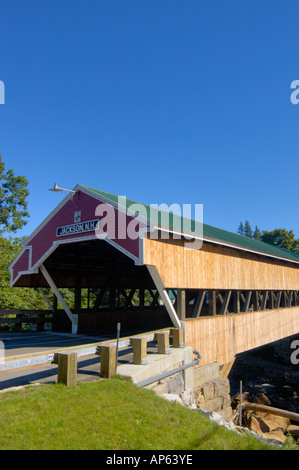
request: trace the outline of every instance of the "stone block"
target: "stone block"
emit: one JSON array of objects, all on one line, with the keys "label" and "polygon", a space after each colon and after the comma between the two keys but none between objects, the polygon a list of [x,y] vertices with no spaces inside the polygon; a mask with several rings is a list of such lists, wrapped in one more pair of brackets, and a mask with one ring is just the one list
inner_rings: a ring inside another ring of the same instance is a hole
[{"label": "stone block", "polygon": [[218,377],[219,377],[220,369],[218,362],[214,362],[212,363],[194,368],[194,386],[195,388],[200,386],[206,382]]},{"label": "stone block", "polygon": [[232,419],[233,415],[233,411],[231,407],[229,407],[231,406],[227,407],[217,411],[218,414],[225,420],[231,421],[230,420]]},{"label": "stone block", "polygon": [[224,409],[231,406],[231,398],[229,394],[224,394],[222,398],[223,398],[223,402],[222,406]]},{"label": "stone block", "polygon": [[212,380],[212,382],[214,387],[214,391],[215,397],[217,397],[225,395],[230,393],[230,384],[228,379],[223,377],[218,377]]},{"label": "stone block", "polygon": [[217,397],[213,399],[206,401],[200,407],[202,410],[210,412],[213,411],[217,412],[222,409],[222,404],[223,402],[222,397]]},{"label": "stone block", "polygon": [[192,390],[187,390],[189,391],[184,391],[180,396],[184,405],[189,406],[193,405],[194,403],[194,394]]},{"label": "stone block", "polygon": [[176,374],[173,376],[171,376],[167,382],[168,386],[168,393],[173,394],[175,393],[176,394],[180,395],[184,390],[184,386],[183,375],[181,371],[180,373]]}]

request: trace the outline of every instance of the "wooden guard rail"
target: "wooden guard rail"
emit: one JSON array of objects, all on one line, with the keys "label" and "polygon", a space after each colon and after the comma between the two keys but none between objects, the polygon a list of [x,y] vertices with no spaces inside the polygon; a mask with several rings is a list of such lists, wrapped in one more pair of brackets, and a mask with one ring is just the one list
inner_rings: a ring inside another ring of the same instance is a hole
[{"label": "wooden guard rail", "polygon": [[11,325],[15,325],[15,331],[21,331],[24,324],[29,325],[35,324],[37,328],[37,331],[43,331],[45,323],[52,323],[53,319],[53,310],[29,310],[11,309],[6,310],[0,310],[0,326],[6,324]]},{"label": "wooden guard rail", "polygon": [[62,383],[68,386],[76,385],[77,381],[77,365],[78,357],[94,355],[101,356],[101,376],[105,378],[110,378],[116,373],[117,365],[117,345],[119,350],[133,348],[133,363],[138,364],[146,364],[145,360],[147,353],[147,343],[153,341],[157,341],[157,352],[160,354],[168,354],[169,350],[169,337],[172,336],[172,347],[176,348],[180,348],[184,347],[182,329],[171,328],[169,329],[160,330],[126,338],[121,338],[118,345],[115,340],[109,340],[102,343],[97,343],[89,344],[79,347],[74,346],[52,353],[48,353],[44,355],[32,354],[25,357],[17,357],[12,360],[8,360],[3,363],[0,362],[0,373],[23,368],[38,366],[49,363],[53,363],[58,365],[58,383]]},{"label": "wooden guard rail", "polygon": [[[147,364],[146,358],[147,354],[147,343],[152,340],[157,341],[158,354],[169,354],[169,337],[172,336],[172,347],[176,348],[180,348],[184,346],[183,339],[183,329],[171,328],[168,330],[155,332],[150,335],[143,335],[131,337],[129,340],[130,345],[133,349],[133,364],[143,365]],[[113,344],[98,345],[96,354],[101,355],[101,373],[103,377],[110,378],[117,373],[117,359],[116,355],[117,345]]]}]

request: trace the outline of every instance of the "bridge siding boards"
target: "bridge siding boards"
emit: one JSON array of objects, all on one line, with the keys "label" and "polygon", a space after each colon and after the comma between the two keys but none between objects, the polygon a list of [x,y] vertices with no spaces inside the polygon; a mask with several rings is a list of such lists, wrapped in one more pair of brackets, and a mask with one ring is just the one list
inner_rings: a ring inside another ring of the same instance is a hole
[{"label": "bridge siding boards", "polygon": [[230,362],[236,354],[279,340],[282,338],[293,335],[299,331],[299,307],[292,307],[283,309],[262,311],[243,314],[227,315],[220,317],[204,317],[200,319],[187,319],[185,323],[185,342],[187,346],[191,346],[202,354],[201,365],[207,364],[216,361],[221,365]]},{"label": "bridge siding boards", "polygon": [[156,265],[165,287],[170,288],[210,289],[255,290],[299,290],[299,265],[289,262],[224,247],[214,246],[205,242],[200,250],[194,250],[185,248],[182,241],[178,240],[165,241],[145,239],[143,251],[144,263],[151,265]]}]

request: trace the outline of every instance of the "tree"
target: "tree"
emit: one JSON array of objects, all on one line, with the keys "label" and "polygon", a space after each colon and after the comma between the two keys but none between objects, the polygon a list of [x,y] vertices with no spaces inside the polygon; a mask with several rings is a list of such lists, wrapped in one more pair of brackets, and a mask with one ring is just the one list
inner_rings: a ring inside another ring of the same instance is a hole
[{"label": "tree", "polygon": [[0,154],[0,309],[12,309],[10,308],[22,309],[47,308],[44,300],[37,289],[19,288],[10,288],[10,273],[8,267],[22,247],[21,239],[3,236],[4,233],[14,233],[25,225],[29,216],[27,209],[27,199],[29,192],[27,188],[28,182],[24,176],[16,176],[11,168],[5,172],[5,167]]},{"label": "tree", "polygon": [[241,221],[237,231],[238,234],[239,232],[239,234],[244,236],[245,234],[244,226],[242,221]]},{"label": "tree", "polygon": [[261,231],[256,225],[253,233],[249,222],[246,219],[245,224],[241,222],[237,231],[240,234],[252,238],[256,240],[260,240],[266,243],[280,247],[285,249],[291,251],[299,253],[299,239],[295,239],[295,236],[292,230],[288,231],[285,229],[276,229],[272,231]]},{"label": "tree", "polygon": [[256,240],[261,240],[262,238],[262,233],[258,227],[256,226],[255,225],[255,230],[253,234],[253,238]]},{"label": "tree", "polygon": [[13,239],[0,236],[0,309],[47,309],[48,307],[42,296],[38,290],[33,288],[24,288],[10,287],[10,278],[9,265],[17,255],[22,247],[22,239],[15,238]]},{"label": "tree", "polygon": [[239,226],[237,232],[238,233],[241,235],[251,238],[253,238],[253,234],[251,226],[248,220],[247,219],[243,225],[243,222],[241,221]]},{"label": "tree", "polygon": [[293,230],[288,231],[285,229],[276,229],[272,231],[264,231],[261,238],[263,242],[283,248],[289,251],[298,252],[299,254],[299,240],[295,238],[295,234],[294,236]]},{"label": "tree", "polygon": [[23,227],[27,222],[26,218],[30,216],[27,210],[27,199],[29,192],[27,188],[28,182],[24,176],[16,176],[11,168],[5,172],[5,167],[0,154],[0,235],[6,232],[14,233],[19,229]]},{"label": "tree", "polygon": [[244,228],[244,232],[246,233],[244,233],[246,237],[252,238],[253,235],[251,226],[248,220],[246,220],[245,223]]}]

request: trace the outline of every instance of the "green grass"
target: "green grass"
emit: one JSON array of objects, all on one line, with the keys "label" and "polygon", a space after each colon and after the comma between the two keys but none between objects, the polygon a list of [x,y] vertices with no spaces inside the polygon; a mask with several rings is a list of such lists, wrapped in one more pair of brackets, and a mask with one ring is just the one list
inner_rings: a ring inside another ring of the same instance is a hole
[{"label": "green grass", "polygon": [[27,387],[17,391],[9,391],[0,395],[0,450],[62,450],[209,450],[213,449],[224,450],[242,449],[246,450],[267,449],[270,448],[250,436],[242,436],[217,425],[199,413],[177,404],[168,402],[151,391],[135,387],[130,381],[114,379],[82,384],[70,388],[56,384],[48,384],[32,387]]}]

